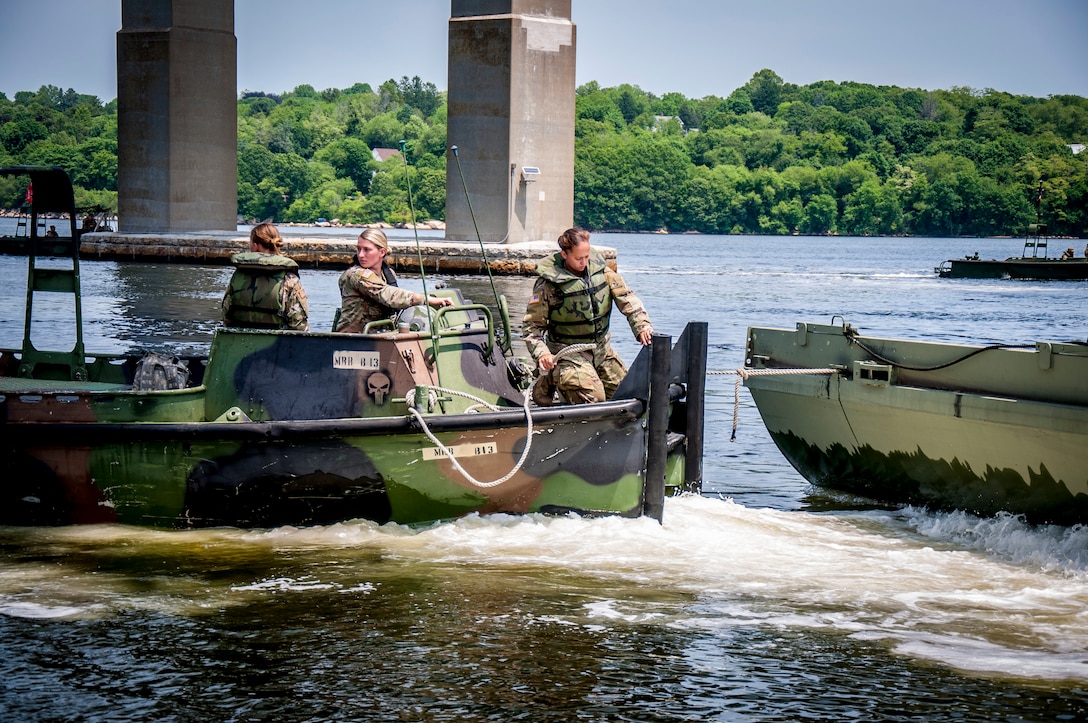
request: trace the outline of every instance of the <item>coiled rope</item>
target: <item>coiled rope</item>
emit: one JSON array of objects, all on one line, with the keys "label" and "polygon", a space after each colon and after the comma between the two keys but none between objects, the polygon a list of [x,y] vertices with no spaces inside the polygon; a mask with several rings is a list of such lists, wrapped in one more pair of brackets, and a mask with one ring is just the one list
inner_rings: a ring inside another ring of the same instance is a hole
[{"label": "coiled rope", "polygon": [[798,369],[750,369],[742,367],[732,371],[707,371],[706,375],[736,375],[734,394],[733,420],[730,441],[734,443],[738,426],[740,389],[743,381],[753,376],[804,375],[831,375],[839,372],[841,370],[830,368]]},{"label": "coiled rope", "polygon": [[[486,408],[492,411],[500,411],[499,407],[469,393],[439,386],[417,385],[404,397],[409,413],[415,418],[430,441],[449,459],[453,466],[470,484],[483,489],[495,487],[507,481],[521,469],[527,458],[532,445],[533,426],[530,405],[531,387],[523,391],[523,408],[526,420],[526,444],[520,457],[515,465],[506,475],[488,482],[479,481],[463,468],[454,455],[453,450],[443,444],[430,430],[426,420],[416,407],[417,401],[421,396],[417,390],[422,390],[427,400],[428,408],[432,408],[437,402],[439,393],[465,398],[476,403],[467,409],[466,413],[474,412],[479,408]],[[583,351],[594,349],[596,344],[587,343],[568,345],[555,354],[556,359]]]},{"label": "coiled rope", "polygon": [[557,362],[561,358],[580,352],[594,349],[598,345],[591,343],[581,343],[579,344],[572,344],[565,347],[554,355]]}]

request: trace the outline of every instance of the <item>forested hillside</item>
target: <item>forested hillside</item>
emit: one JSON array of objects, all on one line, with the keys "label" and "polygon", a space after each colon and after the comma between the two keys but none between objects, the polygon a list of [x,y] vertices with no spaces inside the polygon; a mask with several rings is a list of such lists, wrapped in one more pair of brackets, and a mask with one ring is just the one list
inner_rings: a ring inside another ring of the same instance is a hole
[{"label": "forested hillside", "polygon": [[[1037,98],[963,88],[935,91],[826,81],[800,87],[786,82],[771,70],[762,70],[726,97],[687,98],[675,92],[658,97],[630,84],[608,89],[591,82],[576,90],[575,221],[594,230],[785,234],[914,235],[939,236],[1020,234],[1040,214],[1054,235],[1088,234],[1088,152],[1073,152],[1088,142],[1088,99],[1076,96]],[[407,77],[372,88],[368,84],[318,91],[306,84],[282,95],[244,91],[238,102],[239,215],[247,219],[311,222],[320,217],[351,223],[409,220],[402,158],[376,159],[373,149],[398,147],[406,139],[417,218],[444,217],[446,100],[433,84]],[[0,163],[60,165],[72,175],[79,205],[116,205],[116,104],[47,85],[9,100],[0,94]],[[22,190],[0,185],[0,206],[18,207]]]}]

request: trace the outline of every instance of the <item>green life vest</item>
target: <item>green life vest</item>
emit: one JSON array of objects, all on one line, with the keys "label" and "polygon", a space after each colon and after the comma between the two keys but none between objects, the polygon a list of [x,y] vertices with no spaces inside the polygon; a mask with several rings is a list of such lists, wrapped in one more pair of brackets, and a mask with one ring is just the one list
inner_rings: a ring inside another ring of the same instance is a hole
[{"label": "green life vest", "polygon": [[555,285],[559,294],[559,304],[548,311],[548,337],[551,342],[567,345],[581,343],[602,343],[608,338],[612,299],[611,292],[605,277],[605,261],[596,253],[592,251],[585,276],[576,276],[565,268],[561,254],[556,254],[550,258],[551,263],[542,263],[538,275]]},{"label": "green life vest", "polygon": [[225,321],[229,326],[277,329],[286,328],[286,311],[283,306],[283,286],[288,273],[297,275],[298,264],[288,257],[258,252],[245,252],[231,256],[231,262],[236,268],[228,287],[229,305]]}]

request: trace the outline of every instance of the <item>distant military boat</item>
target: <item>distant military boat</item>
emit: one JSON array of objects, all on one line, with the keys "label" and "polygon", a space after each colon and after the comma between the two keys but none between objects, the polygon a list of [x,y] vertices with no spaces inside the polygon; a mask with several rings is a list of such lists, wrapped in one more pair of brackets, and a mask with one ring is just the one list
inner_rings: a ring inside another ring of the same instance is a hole
[{"label": "distant military boat", "polygon": [[980,258],[977,253],[958,259],[946,260],[934,269],[940,278],[971,278],[975,279],[996,278],[1069,281],[1088,279],[1088,256],[1077,256],[1073,247],[1067,248],[1060,258],[1046,256],[1046,224],[1032,224],[1021,257],[1009,257],[1003,260]]},{"label": "distant military boat", "polygon": [[964,278],[979,279],[994,278],[1044,280],[1088,280],[1088,247],[1082,255],[1078,256],[1075,248],[1069,247],[1057,258],[1049,256],[1048,225],[1041,222],[1041,207],[1043,188],[1041,182],[1035,197],[1037,222],[1027,227],[1023,249],[1020,257],[1009,257],[1003,260],[980,258],[977,252],[962,258],[945,260],[934,269],[940,278]]},{"label": "distant military boat", "polygon": [[1088,523],[1088,343],[1037,342],[1029,346],[976,346],[866,337],[844,322],[838,325],[797,324],[794,330],[753,327],[748,330],[744,380],[775,443],[792,465],[811,483],[891,502],[917,504],[989,515],[1004,511],[1023,515],[1032,522]]},{"label": "distant military boat", "polygon": [[[9,240],[29,256],[24,340],[20,348],[0,350],[0,525],[51,525],[112,522],[167,527],[311,525],[355,519],[416,524],[476,513],[566,513],[661,517],[665,491],[698,486],[702,455],[702,395],[706,358],[706,323],[690,323],[675,346],[662,334],[641,352],[612,400],[594,404],[536,407],[522,390],[526,376],[509,351],[505,299],[500,299],[501,329],[486,305],[469,302],[455,289],[441,290],[455,305],[433,312],[421,307],[406,310],[399,323],[382,320],[360,334],[218,328],[207,357],[173,357],[157,354],[96,355],[85,352],[80,316],[79,239],[69,177],[59,168],[16,167],[0,169],[0,175],[30,176],[34,190],[29,237]],[[71,300],[77,335],[72,349],[40,350],[30,341],[37,294]],[[57,211],[67,215],[67,232],[50,239],[37,236],[36,217]]]}]

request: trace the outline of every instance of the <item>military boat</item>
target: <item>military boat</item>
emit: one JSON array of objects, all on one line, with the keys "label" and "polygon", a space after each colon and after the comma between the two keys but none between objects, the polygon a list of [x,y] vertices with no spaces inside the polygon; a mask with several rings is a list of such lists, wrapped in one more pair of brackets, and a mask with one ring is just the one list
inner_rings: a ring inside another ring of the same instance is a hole
[{"label": "military boat", "polygon": [[959,259],[951,259],[943,262],[934,270],[940,278],[1008,279],[1049,280],[1059,281],[1088,280],[1088,257],[1057,258],[1025,255],[1018,257],[1010,257],[1003,260],[993,259],[983,259],[976,254]]},{"label": "military boat", "polygon": [[[706,324],[690,323],[676,342],[660,334],[640,353],[613,399],[598,404],[541,406],[530,403],[523,366],[510,356],[505,299],[499,305],[500,326],[489,306],[468,301],[455,289],[442,290],[455,304],[436,311],[421,307],[405,310],[398,320],[373,323],[361,334],[217,328],[206,356],[171,357],[160,354],[95,355],[85,352],[80,322],[79,241],[69,179],[60,168],[13,167],[0,173],[30,176],[34,189],[33,214],[62,211],[71,218],[60,238],[39,238],[32,223],[30,236],[10,243],[25,247],[28,263],[25,335],[20,349],[0,349],[0,525],[51,525],[113,522],[164,527],[312,525],[355,519],[411,524],[447,519],[471,513],[561,513],[661,517],[666,491],[698,487],[702,471],[703,382],[706,362]],[[39,350],[31,340],[37,296],[71,300],[77,333],[72,349]]]},{"label": "military boat", "polygon": [[844,322],[830,325],[798,323],[795,329],[748,328],[743,379],[775,444],[795,468],[811,483],[896,503],[909,503],[989,515],[1004,511],[1023,515],[1032,522],[1088,523],[1088,343],[1037,342],[1027,346],[978,346],[868,337]]},{"label": "military boat", "polygon": [[1048,225],[1041,221],[1042,211],[1043,186],[1041,181],[1035,196],[1036,222],[1027,226],[1023,249],[1019,257],[1009,257],[1003,260],[981,258],[977,252],[958,259],[950,259],[942,262],[933,270],[942,278],[1056,280],[1088,280],[1088,248],[1082,256],[1078,257],[1074,248],[1070,247],[1058,258],[1049,257]]}]

